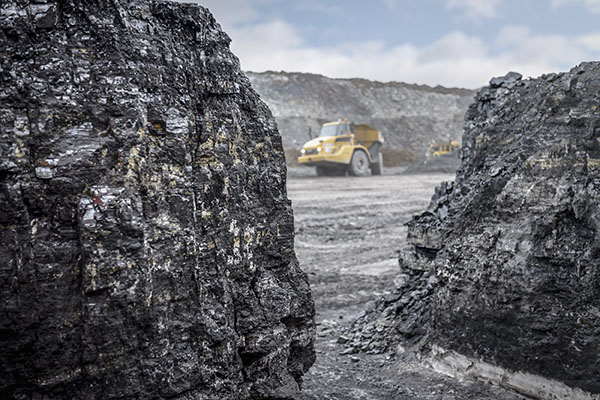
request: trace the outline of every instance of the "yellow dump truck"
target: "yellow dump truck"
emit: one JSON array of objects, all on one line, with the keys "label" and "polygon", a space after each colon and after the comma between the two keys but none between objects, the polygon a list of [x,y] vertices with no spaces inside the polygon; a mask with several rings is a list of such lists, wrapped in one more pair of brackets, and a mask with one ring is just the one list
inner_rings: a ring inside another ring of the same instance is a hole
[{"label": "yellow dump truck", "polygon": [[451,153],[459,149],[461,145],[457,141],[453,140],[448,140],[450,141],[438,142],[430,145],[429,150],[429,154],[435,157],[442,155]]},{"label": "yellow dump truck", "polygon": [[318,176],[341,176],[347,173],[353,176],[363,176],[368,174],[370,169],[372,175],[381,175],[383,171],[383,159],[380,150],[384,140],[382,134],[377,130],[367,125],[357,125],[346,119],[327,123],[322,126],[319,136],[305,143],[301,150],[301,155],[298,159],[299,164],[307,166],[315,166]]}]

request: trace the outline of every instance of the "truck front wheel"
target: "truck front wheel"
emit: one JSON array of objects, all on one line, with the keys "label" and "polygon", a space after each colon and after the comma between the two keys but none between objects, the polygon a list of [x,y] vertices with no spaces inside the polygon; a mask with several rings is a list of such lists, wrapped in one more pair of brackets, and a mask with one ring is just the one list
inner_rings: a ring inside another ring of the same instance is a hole
[{"label": "truck front wheel", "polygon": [[369,168],[369,161],[367,156],[365,152],[361,151],[355,151],[353,155],[350,163],[348,167],[348,171],[350,175],[355,176],[363,176],[367,175]]}]

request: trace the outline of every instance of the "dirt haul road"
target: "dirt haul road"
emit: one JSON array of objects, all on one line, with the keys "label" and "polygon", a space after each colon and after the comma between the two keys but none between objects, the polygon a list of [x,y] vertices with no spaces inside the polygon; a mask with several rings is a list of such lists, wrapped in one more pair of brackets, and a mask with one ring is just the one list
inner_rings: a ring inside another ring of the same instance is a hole
[{"label": "dirt haul road", "polygon": [[296,232],[295,248],[302,267],[309,275],[317,313],[317,361],[305,377],[303,388],[308,398],[344,400],[417,399],[500,399],[515,400],[524,398],[511,392],[480,382],[460,382],[436,373],[422,366],[413,354],[396,352],[381,355],[359,354],[343,354],[345,347],[336,340],[356,316],[393,288],[395,276],[399,273],[397,251],[405,246],[406,234],[405,224],[411,216],[425,209],[437,185],[442,181],[455,179],[453,174],[424,174],[420,175],[388,175],[362,178],[344,177],[288,177],[288,193],[293,203]]}]

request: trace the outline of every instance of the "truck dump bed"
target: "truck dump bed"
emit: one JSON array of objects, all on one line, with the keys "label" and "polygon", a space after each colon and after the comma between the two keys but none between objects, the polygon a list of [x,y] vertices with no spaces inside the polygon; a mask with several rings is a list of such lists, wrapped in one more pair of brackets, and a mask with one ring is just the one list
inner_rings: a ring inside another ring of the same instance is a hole
[{"label": "truck dump bed", "polygon": [[379,131],[373,128],[368,125],[363,124],[361,125],[355,125],[355,131],[357,140],[361,143],[368,149],[373,142],[379,142],[383,143],[384,140],[383,137]]}]

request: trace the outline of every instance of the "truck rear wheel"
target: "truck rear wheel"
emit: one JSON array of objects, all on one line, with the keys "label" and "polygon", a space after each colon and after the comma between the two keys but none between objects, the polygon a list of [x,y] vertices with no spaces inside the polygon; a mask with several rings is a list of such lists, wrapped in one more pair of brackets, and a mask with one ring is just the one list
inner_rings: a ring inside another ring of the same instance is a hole
[{"label": "truck rear wheel", "polygon": [[365,152],[359,150],[354,152],[350,163],[348,167],[348,171],[350,175],[355,176],[365,176],[368,172],[369,166],[369,162],[368,157]]},{"label": "truck rear wheel", "polygon": [[377,159],[374,163],[371,164],[371,169],[372,175],[382,175],[383,173],[383,157],[381,153],[379,153]]},{"label": "truck rear wheel", "polygon": [[316,168],[316,172],[317,176],[325,176],[327,175],[327,171],[324,167],[318,166]]}]

